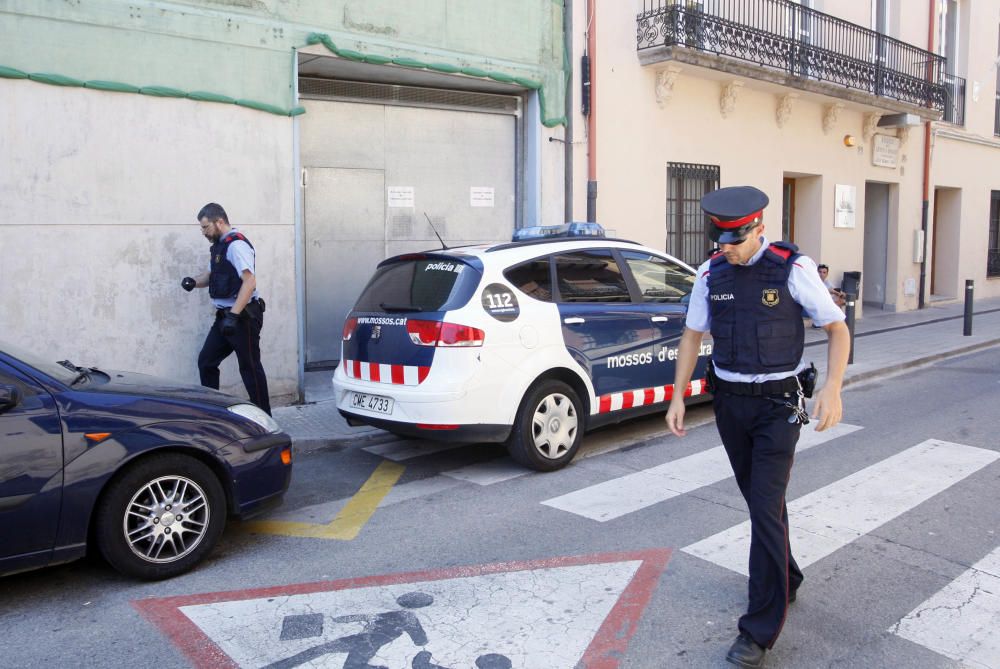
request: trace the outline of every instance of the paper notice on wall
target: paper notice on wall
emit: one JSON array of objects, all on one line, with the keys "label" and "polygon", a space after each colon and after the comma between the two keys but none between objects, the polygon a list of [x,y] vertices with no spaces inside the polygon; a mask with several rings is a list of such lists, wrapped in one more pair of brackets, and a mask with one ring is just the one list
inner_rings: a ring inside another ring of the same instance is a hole
[{"label": "paper notice on wall", "polygon": [[405,208],[413,208],[415,205],[414,187],[391,186],[387,188],[387,203],[388,207]]},{"label": "paper notice on wall", "polygon": [[473,207],[489,207],[491,208],[495,206],[495,189],[492,187],[470,187],[470,205]]}]

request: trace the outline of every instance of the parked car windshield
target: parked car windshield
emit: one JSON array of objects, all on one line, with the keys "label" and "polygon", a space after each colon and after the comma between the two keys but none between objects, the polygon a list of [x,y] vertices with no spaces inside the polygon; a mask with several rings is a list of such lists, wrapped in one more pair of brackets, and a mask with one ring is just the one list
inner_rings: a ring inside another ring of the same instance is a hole
[{"label": "parked car windshield", "polygon": [[25,364],[35,368],[45,374],[61,382],[69,384],[78,376],[78,372],[73,371],[54,360],[45,359],[31,352],[0,340],[0,351],[1,351]]},{"label": "parked car windshield", "polygon": [[359,297],[355,307],[355,311],[372,312],[386,312],[439,311],[459,306],[466,301],[480,278],[480,274],[476,269],[461,261],[447,256],[418,256],[413,258],[402,258],[379,267],[375,274]]}]

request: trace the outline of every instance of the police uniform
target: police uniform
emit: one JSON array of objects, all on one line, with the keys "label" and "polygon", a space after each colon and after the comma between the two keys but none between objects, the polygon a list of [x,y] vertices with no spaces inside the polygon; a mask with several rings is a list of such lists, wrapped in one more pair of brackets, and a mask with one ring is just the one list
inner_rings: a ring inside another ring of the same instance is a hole
[{"label": "police uniform", "polygon": [[[820,280],[814,260],[799,254],[795,245],[760,238],[761,248],[743,265],[731,265],[721,251],[699,266],[685,323],[689,329],[713,334],[712,360],[715,371],[714,407],[716,423],[741,492],[749,508],[752,530],[749,560],[749,602],[747,612],[739,619],[739,630],[762,648],[771,648],[780,633],[788,604],[804,578],[790,551],[785,495],[805,407],[798,374],[809,366],[802,360],[804,341],[804,316],[823,326],[845,318]],[[757,225],[768,198],[761,191],[746,186],[716,190],[702,198],[702,208],[712,221],[712,238],[721,244],[735,244]]]},{"label": "police uniform", "polygon": [[255,287],[251,300],[236,320],[234,333],[230,335],[223,334],[223,324],[228,310],[234,305],[242,284],[242,276],[245,269],[255,274],[255,250],[243,234],[232,228],[211,246],[209,294],[216,309],[216,315],[198,358],[198,363],[202,386],[219,389],[219,364],[235,350],[241,376],[251,401],[269,414],[271,413],[266,375],[261,364],[259,342],[263,316],[263,303]]}]

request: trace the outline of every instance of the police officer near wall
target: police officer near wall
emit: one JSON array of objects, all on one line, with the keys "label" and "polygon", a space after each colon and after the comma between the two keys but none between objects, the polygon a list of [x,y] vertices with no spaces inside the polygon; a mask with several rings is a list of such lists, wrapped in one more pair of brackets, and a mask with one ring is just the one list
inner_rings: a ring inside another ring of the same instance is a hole
[{"label": "police officer near wall", "polygon": [[783,627],[788,604],[793,601],[804,578],[791,553],[785,495],[801,426],[809,421],[804,397],[811,396],[816,367],[803,361],[805,316],[824,328],[829,340],[826,384],[817,393],[812,413],[819,432],[837,424],[842,417],[841,385],[849,354],[850,336],[841,311],[820,279],[814,260],[799,254],[794,244],[766,240],[762,216],[769,199],[760,189],[744,186],[719,189],[703,196],[700,205],[710,220],[709,234],[721,250],[698,268],[677,360],[673,395],[665,420],[675,436],[685,436],[683,396],[695,368],[703,335],[710,331],[714,340],[707,383],[712,394],[716,423],[739,488],[750,510],[749,607],[738,623],[739,635],[727,653],[727,661],[742,667],[760,667]]},{"label": "police officer near wall", "polygon": [[256,289],[255,262],[255,249],[245,236],[230,225],[226,212],[220,204],[208,203],[197,214],[202,234],[211,242],[210,271],[194,277],[184,277],[182,287],[189,292],[196,288],[208,287],[210,296],[216,309],[215,317],[198,358],[201,385],[215,389],[219,388],[219,364],[235,350],[241,376],[251,401],[266,412],[271,413],[266,375],[261,364],[259,342],[265,306]]}]

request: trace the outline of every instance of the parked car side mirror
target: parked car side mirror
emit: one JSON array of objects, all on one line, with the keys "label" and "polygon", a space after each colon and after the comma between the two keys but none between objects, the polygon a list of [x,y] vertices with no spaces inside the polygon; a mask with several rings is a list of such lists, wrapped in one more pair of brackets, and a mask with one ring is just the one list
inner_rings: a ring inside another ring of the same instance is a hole
[{"label": "parked car side mirror", "polygon": [[0,413],[17,406],[21,402],[22,396],[20,389],[15,386],[9,385],[0,385]]}]

